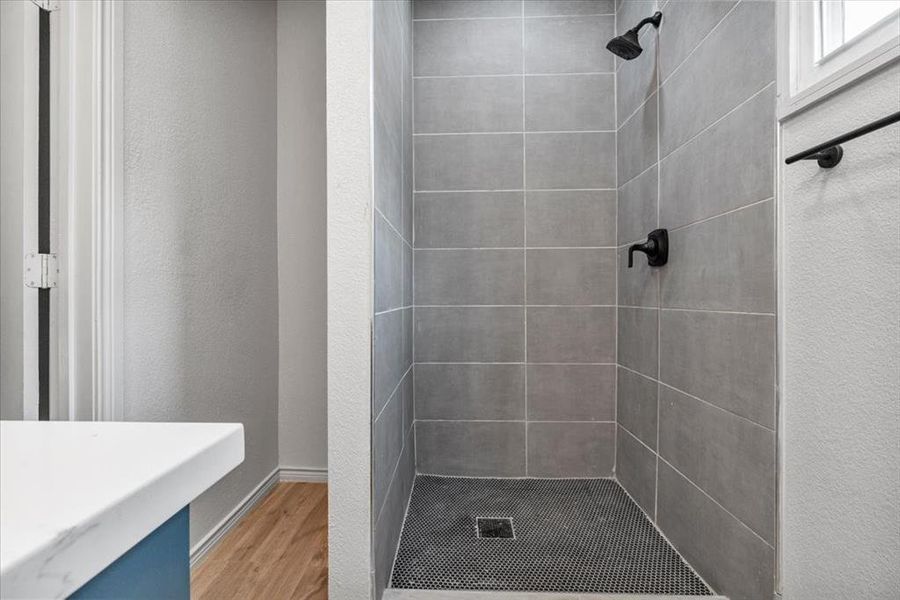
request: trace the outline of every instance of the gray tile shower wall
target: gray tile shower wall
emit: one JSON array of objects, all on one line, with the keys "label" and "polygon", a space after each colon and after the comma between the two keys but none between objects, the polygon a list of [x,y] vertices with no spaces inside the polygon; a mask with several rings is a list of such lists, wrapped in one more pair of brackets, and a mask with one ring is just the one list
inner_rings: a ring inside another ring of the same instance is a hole
[{"label": "gray tile shower wall", "polygon": [[615,459],[616,363],[616,124],[614,59],[604,48],[615,27],[613,0],[419,0],[414,3],[414,310],[416,459],[418,472],[442,475],[572,477],[612,475]]},{"label": "gray tile shower wall", "polygon": [[375,282],[372,416],[373,463],[372,492],[373,535],[376,597],[380,598],[387,584],[415,474],[412,344],[412,291],[413,287],[412,210],[412,6],[410,0],[386,0],[373,3],[373,41],[374,153],[375,175],[374,182],[375,210],[373,227],[375,252],[374,278]]},{"label": "gray tile shower wall", "polygon": [[[617,61],[618,279],[617,478],[678,549],[716,591],[736,600],[752,600],[773,597],[775,547],[775,234],[774,178],[775,144],[775,3],[767,0],[719,1],[672,0],[665,2],[620,0],[617,5],[617,31],[623,32],[659,8],[664,14],[660,29],[645,28],[641,33],[642,55],[632,61]],[[670,229],[669,264],[653,270],[639,254],[634,269],[624,268],[627,246],[657,227]]]}]

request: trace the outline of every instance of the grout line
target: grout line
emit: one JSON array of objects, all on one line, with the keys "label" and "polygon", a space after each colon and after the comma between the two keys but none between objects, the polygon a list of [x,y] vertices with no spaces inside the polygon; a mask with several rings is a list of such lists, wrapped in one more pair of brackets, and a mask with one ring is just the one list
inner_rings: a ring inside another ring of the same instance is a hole
[{"label": "grout line", "polygon": [[[531,304],[523,303],[521,304],[448,304],[444,305],[426,304],[416,304],[415,307],[420,308],[437,309],[476,308],[525,308],[529,307],[536,308],[617,308],[616,304]],[[400,309],[391,309],[395,311]]]},{"label": "grout line", "polygon": [[[656,84],[654,92],[656,96],[656,158],[657,176],[656,227],[660,228],[661,212],[661,180],[659,168],[661,148],[660,127],[660,107],[661,87],[659,67],[660,42],[658,37],[656,47],[656,71],[655,76]],[[654,520],[658,514],[659,466],[659,453],[658,455],[660,424],[660,392],[659,383],[657,383],[657,412],[656,435],[656,446],[657,450],[654,492]],[[657,340],[657,377],[661,379],[661,319],[658,311],[656,316]],[[657,302],[657,308],[662,305],[662,275],[654,274],[654,279],[657,284],[656,290]]]},{"label": "grout line", "polygon": [[414,305],[409,305],[405,306],[402,306],[389,309],[378,312],[374,312],[374,316],[378,316],[400,311],[414,308]]},{"label": "grout line", "polygon": [[665,464],[699,491],[738,523],[749,531],[753,536],[757,538],[768,547],[774,550],[774,546],[759,535],[755,530],[745,523],[733,513],[722,505],[722,504],[686,475],[659,454],[658,456],[660,461],[664,462]]},{"label": "grout line", "polygon": [[[761,200],[757,200],[741,206],[733,208],[681,225],[669,228],[670,232],[680,231],[696,225],[702,224],[709,221],[738,212],[745,209],[754,207],[761,204],[774,200],[774,197],[769,197]],[[639,238],[625,242],[617,247],[617,250],[622,250],[631,244],[642,240],[645,238]]]},{"label": "grout line", "polygon": [[445,194],[476,193],[494,193],[523,192],[527,191],[532,192],[590,192],[603,191],[605,192],[616,191],[616,188],[540,188],[527,190],[523,188],[507,189],[499,188],[501,189],[469,189],[427,190],[415,190],[414,194],[436,194],[440,193]]},{"label": "grout line", "polygon": [[507,365],[530,366],[617,366],[617,364],[612,362],[539,362],[535,361],[531,362],[517,361],[417,361],[416,364],[425,365]]},{"label": "grout line", "polygon": [[637,179],[652,169],[658,166],[657,163],[654,163],[637,174],[618,185],[619,188],[624,187]]},{"label": "grout line", "polygon": [[774,429],[753,420],[745,416],[740,415],[728,409],[724,408],[704,399],[662,381],[658,377],[654,377],[640,372],[618,363],[618,367],[656,383],[660,386],[668,388],[690,398],[742,420],[768,431],[774,432]]},{"label": "grout line", "polygon": [[735,208],[707,217],[705,217],[695,221],[669,229],[670,232],[679,231],[694,226],[725,216],[761,205],[774,200],[774,197],[769,197],[764,199],[752,202],[748,204]]},{"label": "grout line", "polygon": [[605,75],[615,75],[615,71],[585,71],[583,72],[545,73],[529,73],[525,72],[517,73],[477,74],[437,75],[417,75],[413,76],[413,80],[428,79],[450,79],[473,78],[513,77],[549,77],[572,76]]},{"label": "grout line", "polygon": [[[668,545],[673,550],[683,563],[706,587],[711,592],[715,595],[715,588],[704,579],[678,549],[676,545],[672,542],[659,525],[655,516],[649,515],[630,493],[623,483],[616,478],[618,484],[626,494],[638,508],[647,518],[660,537],[662,537]],[[634,434],[621,425],[618,425],[627,433],[636,439],[639,443],[644,444]],[[724,598],[724,596],[713,596],[716,598]],[[660,598],[667,598],[670,596],[660,596]],[[656,507],[654,497],[654,513]],[[651,450],[655,455],[657,454]]]},{"label": "grout line", "polygon": [[498,135],[531,135],[554,134],[586,134],[609,133],[616,133],[616,129],[610,129],[598,130],[594,129],[560,130],[533,130],[527,129],[523,122],[523,128],[519,130],[491,131],[473,131],[451,132],[424,132],[414,133],[412,137],[431,137],[454,136],[479,135],[479,136]]},{"label": "grout line", "polygon": [[[523,211],[523,302],[526,306],[523,311],[523,348],[526,364],[528,360],[528,320],[527,297],[528,280],[527,271],[527,221],[527,191],[522,193]],[[524,0],[521,4],[522,46],[521,53],[522,67],[521,98],[522,126],[523,132],[527,129],[526,124],[526,47],[525,16],[525,3]],[[524,415],[525,419],[524,438],[524,467],[525,475],[529,475],[528,453],[528,373],[526,368],[524,376]],[[527,190],[527,135],[523,135],[522,160],[522,182],[523,190]]]},{"label": "grout line", "polygon": [[523,246],[502,246],[492,247],[488,246],[476,247],[422,247],[412,249],[416,252],[427,251],[479,251],[483,250],[487,251],[496,250],[501,251],[522,250],[522,249],[538,251],[547,250],[605,250],[618,251],[621,247],[610,246]]},{"label": "grout line", "polygon": [[714,127],[747,104],[754,100],[758,96],[766,92],[771,87],[775,85],[776,81],[770,81],[766,85],[743,100],[714,121],[707,125],[670,151],[665,156],[661,156],[660,163],[679,150]]},{"label": "grout line", "polygon": [[[617,245],[619,236],[618,223],[619,206],[618,193],[618,105],[619,85],[618,76],[614,58],[613,67],[617,74],[613,78],[613,110],[616,127],[613,144],[616,188],[614,200],[615,204],[615,226],[614,240]],[[618,317],[619,289],[619,254],[617,250],[614,256],[615,260],[615,273],[614,277],[615,295],[617,307],[614,311],[613,320],[614,331],[613,348],[614,362],[618,363],[619,324]],[[618,369],[615,367],[613,377],[613,405],[614,419],[617,425],[619,420],[618,409],[618,392],[619,388]],[[617,427],[614,427],[613,436],[613,476],[616,476],[618,464],[618,434]],[[614,11],[613,26],[613,34],[616,35],[618,30],[618,4],[613,0]]]},{"label": "grout line", "polygon": [[658,82],[658,88],[662,88],[664,84],[670,80],[687,62],[703,44],[716,30],[740,5],[742,1],[738,0],[735,4],[710,30],[706,35],[697,42],[691,50],[678,65],[675,66],[669,74],[663,81],[659,81],[659,73],[657,78]]},{"label": "grout line", "polygon": [[[412,250],[413,248],[409,243],[390,221],[382,212],[378,207],[375,207],[375,213],[380,216],[386,222],[389,227],[400,239],[404,244]],[[401,206],[401,221],[402,219],[402,204]]]},{"label": "grout line", "polygon": [[[410,53],[409,67],[410,99],[410,145],[411,163],[410,186],[411,216],[412,222],[411,233],[413,248],[411,254],[412,258],[411,279],[411,292],[413,307],[412,315],[411,352],[410,358],[412,371],[412,402],[413,412],[411,425],[412,435],[413,484],[407,506],[408,511],[414,487],[418,463],[416,437],[417,433],[416,428],[415,367],[415,249],[416,242],[415,237],[415,223],[415,147],[412,134],[415,130],[415,88],[413,76],[415,72],[414,60],[415,60],[414,44],[415,30],[413,19],[414,6],[410,3],[410,16],[409,33],[410,37],[408,49]],[[399,550],[399,540],[398,536],[397,552]],[[404,525],[406,521],[406,515],[404,515]]]},{"label": "grout line", "polygon": [[444,423],[442,422],[459,423],[537,423],[560,424],[576,423],[579,424],[615,424],[615,421],[605,420],[542,420],[530,420],[526,418],[519,419],[486,419],[470,418],[450,419],[428,418],[419,419],[424,422]]},{"label": "grout line", "polygon": [[373,424],[378,421],[381,416],[390,402],[391,398],[395,395],[397,391],[400,387],[407,374],[412,370],[412,365],[410,365],[400,378],[398,382],[395,387],[388,396],[387,400],[381,408],[378,413],[372,421]]},{"label": "grout line", "polygon": [[[617,130],[623,129],[631,120],[635,118],[642,109],[655,97],[659,94],[659,90],[655,88],[652,93],[648,95],[646,99],[618,126]],[[657,113],[659,109],[659,102],[657,102]],[[657,127],[658,130],[658,124]]]},{"label": "grout line", "polygon": [[614,17],[616,13],[591,13],[589,14],[580,14],[564,15],[566,14],[536,15],[506,16],[487,16],[465,17],[438,17],[413,19],[413,23],[424,22],[461,21],[489,21],[521,19],[531,20],[544,19],[555,19],[593,17]]}]

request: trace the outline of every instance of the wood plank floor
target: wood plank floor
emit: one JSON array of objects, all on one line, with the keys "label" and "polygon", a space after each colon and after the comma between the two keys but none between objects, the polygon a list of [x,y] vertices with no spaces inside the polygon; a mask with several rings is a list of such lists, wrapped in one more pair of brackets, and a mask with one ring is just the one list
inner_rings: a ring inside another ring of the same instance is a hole
[{"label": "wood plank floor", "polygon": [[278,483],[270,494],[236,525],[192,572],[191,590],[193,600],[255,599],[299,599],[310,600],[327,598],[327,484],[311,483]]}]

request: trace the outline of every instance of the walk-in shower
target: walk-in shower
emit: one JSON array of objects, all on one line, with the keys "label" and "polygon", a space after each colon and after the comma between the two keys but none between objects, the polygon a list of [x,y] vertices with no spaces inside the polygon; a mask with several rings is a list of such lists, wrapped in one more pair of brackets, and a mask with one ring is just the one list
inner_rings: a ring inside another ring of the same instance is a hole
[{"label": "walk-in shower", "polygon": [[373,512],[377,592],[383,588],[677,595],[725,594],[733,600],[771,598],[774,587],[774,146],[775,8],[772,2],[633,2],[626,0],[462,2],[399,1],[375,3],[375,359]]}]

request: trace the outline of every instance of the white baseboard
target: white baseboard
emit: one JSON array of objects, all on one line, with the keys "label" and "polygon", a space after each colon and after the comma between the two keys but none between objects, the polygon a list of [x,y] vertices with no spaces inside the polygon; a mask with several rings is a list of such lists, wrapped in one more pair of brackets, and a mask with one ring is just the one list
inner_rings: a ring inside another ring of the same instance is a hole
[{"label": "white baseboard", "polygon": [[293,467],[282,466],[280,469],[280,480],[290,482],[327,482],[327,469],[321,468]]},{"label": "white baseboard", "polygon": [[239,520],[264,497],[279,480],[279,469],[277,467],[267,476],[223,519],[190,550],[190,564],[192,568],[201,561],[206,555]]},{"label": "white baseboard", "polygon": [[327,482],[327,469],[315,468],[287,467],[277,467],[258,484],[239,504],[190,550],[190,567],[196,566],[209,552],[240,520],[247,513],[269,493],[276,483],[280,481],[293,482]]}]

